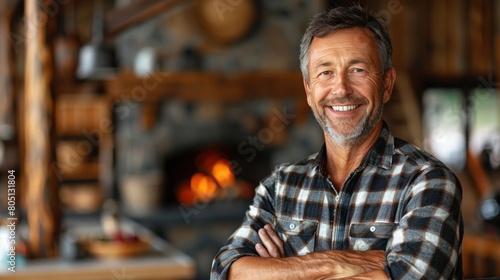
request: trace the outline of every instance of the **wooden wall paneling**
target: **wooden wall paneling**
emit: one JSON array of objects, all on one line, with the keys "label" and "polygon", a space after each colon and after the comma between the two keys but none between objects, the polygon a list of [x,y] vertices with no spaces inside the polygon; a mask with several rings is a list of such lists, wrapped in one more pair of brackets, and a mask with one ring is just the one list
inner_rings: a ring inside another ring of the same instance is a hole
[{"label": "wooden wall paneling", "polygon": [[26,184],[27,200],[26,210],[29,233],[28,240],[30,254],[35,258],[54,257],[58,255],[58,242],[60,230],[60,215],[58,195],[58,183],[55,170],[51,164],[55,162],[54,149],[54,94],[52,81],[53,77],[53,53],[50,36],[54,34],[54,18],[41,11],[42,2],[25,0],[25,17],[27,21],[34,20],[39,23],[28,26],[26,36],[31,39],[26,41],[25,97],[23,112],[25,116],[24,129],[24,144],[25,156],[23,160],[23,173]]},{"label": "wooden wall paneling", "polygon": [[471,0],[469,6],[469,18],[468,31],[470,47],[471,72],[475,74],[483,74],[481,75],[491,74],[493,69],[491,56],[492,57],[493,53],[492,49],[493,21],[492,13],[493,3],[491,0]]},{"label": "wooden wall paneling", "polygon": [[414,37],[416,38],[414,51],[411,63],[413,71],[427,75],[432,73],[432,64],[431,55],[432,51],[430,30],[432,26],[431,13],[431,5],[430,1],[412,1],[412,9],[415,10],[410,23],[414,32]]},{"label": "wooden wall paneling", "polygon": [[449,13],[447,25],[447,31],[444,36],[448,37],[447,46],[449,50],[447,63],[449,72],[452,76],[462,76],[466,74],[465,61],[466,54],[465,53],[465,41],[464,30],[466,30],[465,21],[465,2],[462,0],[458,1],[454,0],[446,0]]},{"label": "wooden wall paneling", "polygon": [[405,48],[404,52],[405,68],[404,70],[408,73],[413,69],[413,60],[416,54],[417,44],[418,41],[415,20],[417,12],[417,6],[412,2],[407,2],[404,7],[405,9],[403,16],[404,16],[404,23],[406,26],[405,35],[404,33],[405,41]]},{"label": "wooden wall paneling", "polygon": [[495,36],[495,20],[496,22],[494,11],[495,2],[499,2],[496,0],[485,0],[483,7],[483,12],[486,16],[485,23],[485,36],[486,40],[485,45],[486,45],[485,50],[485,62],[487,69],[487,74],[492,75],[495,69],[494,64],[494,59],[496,50],[494,48],[495,44],[494,40]]},{"label": "wooden wall paneling", "polygon": [[408,8],[402,4],[396,7],[390,9],[392,10],[386,10],[390,13],[391,20],[389,23],[388,27],[392,42],[393,48],[393,64],[396,68],[396,70],[402,71],[406,71],[408,68],[408,64],[406,52],[407,50],[407,41],[409,33],[407,23],[407,13]]},{"label": "wooden wall paneling", "polygon": [[405,14],[407,27],[406,42],[406,49],[405,53],[408,64],[407,72],[410,73],[418,69],[418,64],[428,65],[426,60],[428,59],[422,54],[427,54],[428,38],[429,38],[428,29],[430,23],[428,19],[428,11],[426,10],[425,1],[408,1],[405,6],[406,11]]},{"label": "wooden wall paneling", "polygon": [[441,76],[447,74],[447,60],[448,62],[447,54],[448,56],[447,47],[447,38],[446,34],[447,28],[447,17],[449,17],[448,9],[446,1],[431,1],[431,18],[430,16],[431,24],[430,28],[432,52],[431,55],[432,69],[434,74]]}]

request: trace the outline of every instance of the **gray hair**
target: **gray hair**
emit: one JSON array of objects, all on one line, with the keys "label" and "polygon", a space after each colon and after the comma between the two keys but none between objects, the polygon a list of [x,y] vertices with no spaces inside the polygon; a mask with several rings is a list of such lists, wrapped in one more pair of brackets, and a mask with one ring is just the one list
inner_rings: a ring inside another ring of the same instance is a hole
[{"label": "gray hair", "polygon": [[358,5],[347,7],[337,7],[328,11],[318,14],[312,19],[302,38],[300,46],[300,67],[304,78],[309,82],[309,72],[308,70],[310,45],[315,37],[320,38],[324,37],[337,30],[359,27],[365,28],[373,34],[378,46],[378,50],[382,68],[383,76],[392,66],[392,46],[389,35],[383,21],[376,16],[373,12],[369,12],[365,9]]}]

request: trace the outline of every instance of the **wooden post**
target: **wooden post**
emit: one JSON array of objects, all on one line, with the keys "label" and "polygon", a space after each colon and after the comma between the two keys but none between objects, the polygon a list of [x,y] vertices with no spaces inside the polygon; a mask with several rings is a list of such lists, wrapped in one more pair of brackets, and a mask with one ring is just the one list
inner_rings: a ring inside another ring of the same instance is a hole
[{"label": "wooden post", "polygon": [[58,200],[58,183],[55,169],[51,167],[55,159],[54,152],[54,92],[52,83],[53,77],[53,50],[49,36],[53,36],[54,32],[49,31],[54,25],[54,18],[41,10],[41,6],[51,1],[41,1],[25,0],[25,18],[27,23],[26,34],[26,55],[25,76],[24,121],[23,126],[24,136],[24,161],[22,173],[26,184],[26,208],[29,231],[29,250],[31,255],[36,258],[50,258],[58,255],[58,245],[60,229],[60,212]]}]

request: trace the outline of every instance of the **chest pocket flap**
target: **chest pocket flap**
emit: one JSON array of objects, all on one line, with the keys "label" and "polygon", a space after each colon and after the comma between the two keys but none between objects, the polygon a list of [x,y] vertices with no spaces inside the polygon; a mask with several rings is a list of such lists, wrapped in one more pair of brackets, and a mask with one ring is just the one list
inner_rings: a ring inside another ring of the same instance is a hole
[{"label": "chest pocket flap", "polygon": [[304,235],[315,234],[317,226],[317,222],[311,221],[306,221],[292,220],[280,218],[277,219],[278,228],[283,232],[290,235]]},{"label": "chest pocket flap", "polygon": [[306,254],[314,251],[315,245],[316,233],[318,225],[318,222],[312,221],[302,220],[304,221],[278,218],[276,223],[276,230],[278,235],[284,242],[285,246],[284,247],[286,255],[289,256],[305,255]]},{"label": "chest pocket flap", "polygon": [[349,247],[354,250],[362,251],[371,250],[381,250],[385,249],[388,241],[397,225],[398,224],[392,223],[374,222],[376,223],[369,223],[351,224],[349,232]]},{"label": "chest pocket flap", "polygon": [[350,237],[357,238],[389,238],[392,234],[397,225],[398,224],[392,223],[374,222],[376,223],[369,223],[351,224],[349,234]]}]

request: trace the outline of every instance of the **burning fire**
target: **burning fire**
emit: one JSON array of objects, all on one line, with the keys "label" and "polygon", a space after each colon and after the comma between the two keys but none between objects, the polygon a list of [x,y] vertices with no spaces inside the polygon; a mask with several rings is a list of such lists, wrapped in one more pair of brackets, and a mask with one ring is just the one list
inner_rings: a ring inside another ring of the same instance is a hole
[{"label": "burning fire", "polygon": [[191,177],[190,184],[191,191],[194,193],[195,197],[203,201],[207,201],[213,199],[217,194],[217,184],[212,177],[209,176],[202,173],[196,173]]},{"label": "burning fire", "polygon": [[214,165],[211,170],[212,175],[222,188],[225,188],[231,185],[235,182],[235,178],[230,165],[228,161],[221,159],[214,164]]},{"label": "burning fire", "polygon": [[180,186],[177,196],[180,203],[187,205],[192,205],[201,202],[207,202],[216,198],[223,191],[235,185],[236,180],[229,161],[216,153],[204,153],[199,155],[196,161],[196,165],[200,172],[195,173],[191,178]]}]

